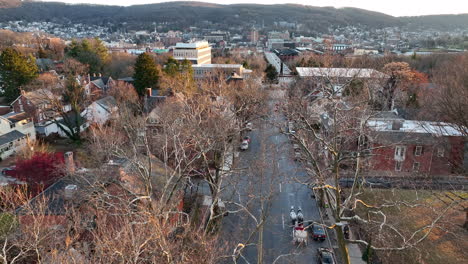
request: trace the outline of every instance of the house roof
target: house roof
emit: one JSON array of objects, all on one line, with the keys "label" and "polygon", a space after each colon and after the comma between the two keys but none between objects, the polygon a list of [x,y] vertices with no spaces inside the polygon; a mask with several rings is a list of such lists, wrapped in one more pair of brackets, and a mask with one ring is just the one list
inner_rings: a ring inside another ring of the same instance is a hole
[{"label": "house roof", "polygon": [[[399,132],[419,134],[430,134],[436,136],[464,136],[454,125],[448,123],[438,122],[425,121],[409,120],[392,120],[390,119],[382,120],[370,118],[367,122],[369,128],[374,131],[379,132]],[[399,122],[398,129],[392,129],[395,122]]]},{"label": "house roof", "polygon": [[92,83],[96,85],[99,88],[103,90],[105,90],[108,83],[111,78],[109,77],[90,77]]},{"label": "house roof", "polygon": [[297,72],[300,77],[318,77],[341,78],[386,78],[387,75],[376,70],[367,68],[330,68],[308,67],[296,67]]},{"label": "house roof", "polygon": [[16,112],[12,112],[7,114],[1,116],[1,117],[6,119],[12,123],[15,123],[28,118],[29,116],[26,112],[14,113]]},{"label": "house roof", "polygon": [[[41,211],[46,215],[65,215],[70,205],[80,205],[87,197],[86,193],[90,193],[93,189],[92,186],[94,179],[88,176],[86,181],[81,177],[74,177],[66,176],[61,178],[47,188],[42,192],[30,200],[29,203],[30,208],[23,206],[17,209],[17,214],[30,214],[29,209]],[[65,195],[65,187],[70,185],[76,185],[77,189],[73,196],[73,199],[68,199]],[[48,204],[42,209],[41,203],[45,201]]]},{"label": "house roof", "polygon": [[12,105],[23,96],[29,100],[33,105],[38,105],[44,103],[49,103],[51,98],[57,98],[50,90],[46,89],[39,89],[33,91],[25,92],[12,102],[11,105]]},{"label": "house roof", "polygon": [[22,133],[16,130],[14,130],[12,131],[0,136],[0,146],[1,146],[14,141],[21,138],[25,137],[26,136]]},{"label": "house roof", "polygon": [[102,98],[94,102],[101,106],[107,111],[110,113],[112,110],[112,108],[117,106],[117,103],[114,97],[113,96],[109,96]]},{"label": "house roof", "polygon": [[123,78],[120,78],[117,80],[131,83],[134,82],[134,78],[132,77],[127,77]]},{"label": "house roof", "polygon": [[[137,172],[138,168],[135,162],[131,162],[125,158],[116,158],[104,164],[98,169],[92,169],[82,172],[75,172],[75,174],[63,177],[57,181],[35,197],[30,200],[29,204],[33,210],[37,210],[46,215],[62,215],[66,214],[67,210],[72,207],[78,207],[90,199],[91,194],[99,192],[110,192],[109,188],[113,188],[118,187],[119,196],[125,192],[130,195],[136,194],[145,190],[142,186],[142,182]],[[155,157],[151,158],[152,170],[152,180],[153,186],[164,186],[167,176],[175,172],[166,166],[163,162]],[[76,185],[76,189],[73,194],[72,198],[67,198],[65,188],[70,185]],[[17,209],[17,214],[31,214],[27,207],[23,206]],[[147,164],[149,159],[145,156],[139,156],[139,164]],[[41,208],[41,201],[46,201],[47,204],[45,208]],[[174,181],[170,184],[178,184]]]}]

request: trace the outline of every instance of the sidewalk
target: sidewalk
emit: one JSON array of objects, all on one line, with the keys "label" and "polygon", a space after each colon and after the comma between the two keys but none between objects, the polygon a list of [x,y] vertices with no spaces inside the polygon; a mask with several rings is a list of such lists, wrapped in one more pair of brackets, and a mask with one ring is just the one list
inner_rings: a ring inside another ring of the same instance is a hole
[{"label": "sidewalk", "polygon": [[[350,261],[351,264],[366,264],[366,262],[362,260],[362,254],[361,250],[357,244],[351,243],[346,243],[347,248]],[[336,223],[336,221],[334,218],[332,208],[335,205],[334,200],[334,194],[327,189],[328,196],[333,200],[330,205],[326,208],[322,208],[321,210],[325,211],[326,219],[321,219],[325,222],[323,223],[329,226],[330,226]],[[333,248],[335,249],[339,249],[336,238],[337,236],[333,228],[333,232],[329,233],[333,233],[334,243]],[[352,230],[350,230],[350,239],[354,239]],[[332,239],[332,237],[330,237],[330,242]],[[347,222],[342,222],[345,223]]]}]

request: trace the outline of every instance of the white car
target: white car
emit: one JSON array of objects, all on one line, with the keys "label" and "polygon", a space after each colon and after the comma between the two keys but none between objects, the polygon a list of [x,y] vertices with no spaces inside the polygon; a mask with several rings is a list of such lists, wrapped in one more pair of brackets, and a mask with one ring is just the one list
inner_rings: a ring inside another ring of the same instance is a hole
[{"label": "white car", "polygon": [[247,140],[243,140],[240,146],[240,150],[247,150],[249,146],[249,144]]},{"label": "white car", "polygon": [[246,124],[246,130],[251,131],[253,130],[253,124],[250,122]]},{"label": "white car", "polygon": [[294,125],[294,123],[292,122],[288,122],[288,130],[290,134],[295,134]]}]

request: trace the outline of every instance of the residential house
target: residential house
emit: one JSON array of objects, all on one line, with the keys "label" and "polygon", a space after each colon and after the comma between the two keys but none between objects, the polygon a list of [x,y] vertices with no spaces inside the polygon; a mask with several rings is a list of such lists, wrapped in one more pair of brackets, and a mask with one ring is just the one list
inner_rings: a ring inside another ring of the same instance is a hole
[{"label": "residential house", "polygon": [[4,159],[18,152],[21,148],[25,146],[28,140],[35,140],[36,134],[33,122],[26,112],[16,113],[13,112],[0,116],[0,158]]},{"label": "residential house", "polygon": [[[30,228],[31,225],[39,225],[50,228],[56,235],[57,242],[56,249],[60,249],[65,242],[67,234],[67,227],[71,224],[76,224],[77,238],[71,247],[77,247],[89,256],[93,253],[91,249],[96,238],[92,231],[99,228],[118,231],[120,216],[131,217],[127,214],[142,206],[148,208],[148,203],[156,201],[159,199],[139,199],[148,195],[144,179],[141,176],[138,166],[147,166],[151,161],[151,182],[154,191],[150,195],[157,197],[163,193],[173,192],[172,199],[175,203],[172,215],[165,216],[174,227],[179,225],[184,219],[183,215],[175,212],[182,212],[184,192],[180,186],[174,186],[178,177],[174,177],[172,185],[166,182],[175,172],[169,168],[160,160],[153,158],[149,162],[147,156],[140,156],[138,161],[131,161],[125,158],[114,158],[105,163],[99,169],[70,171],[69,175],[60,179],[31,200],[25,205],[16,210],[20,225],[20,229]],[[80,223],[71,223],[70,215],[79,214]],[[73,167],[73,158],[65,160],[67,167]]]},{"label": "residential house", "polygon": [[145,113],[150,113],[158,104],[163,102],[166,100],[166,96],[160,96],[158,90],[149,88],[147,88],[146,91],[144,98],[144,109]]},{"label": "residential house", "polygon": [[117,103],[114,97],[110,96],[105,97],[95,101],[89,105],[86,109],[86,119],[89,124],[102,125],[106,123],[109,120],[116,115],[118,110]]},{"label": "residential house", "polygon": [[[56,112],[52,110],[53,108],[52,104],[56,101],[61,101],[61,97],[52,93],[49,89],[39,89],[37,90],[28,92],[22,91],[21,95],[10,104],[15,112],[26,112],[31,117],[34,122],[37,134],[43,136],[48,136],[52,134],[61,134],[62,132],[54,120],[59,120],[61,119]],[[68,104],[64,104],[63,107],[65,112],[70,112],[72,107]]]},{"label": "residential house", "polygon": [[370,131],[368,139],[371,151],[367,169],[368,173],[374,176],[416,176],[420,175],[439,176],[446,176],[458,173],[461,170],[468,159],[468,155],[465,151],[467,144],[467,138],[462,135],[455,127],[447,123],[411,120],[406,120],[400,117],[394,112],[381,112],[371,118],[367,121],[367,125]]},{"label": "residential house", "polygon": [[88,79],[85,85],[85,89],[88,96],[89,94],[93,99],[97,99],[101,97],[107,93],[112,87],[115,83],[115,81],[111,78],[113,77],[93,76],[89,76],[88,74]]}]

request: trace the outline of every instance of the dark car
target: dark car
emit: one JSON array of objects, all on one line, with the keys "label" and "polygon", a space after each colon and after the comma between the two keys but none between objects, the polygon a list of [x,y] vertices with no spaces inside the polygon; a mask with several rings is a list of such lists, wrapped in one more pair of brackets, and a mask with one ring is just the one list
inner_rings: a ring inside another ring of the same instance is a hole
[{"label": "dark car", "polygon": [[312,238],[315,240],[324,241],[326,238],[326,234],[324,228],[321,226],[316,224],[312,226]]},{"label": "dark car", "polygon": [[318,263],[323,264],[335,264],[335,263],[332,250],[327,248],[319,248],[318,251]]},{"label": "dark car", "polygon": [[1,173],[3,174],[1,175],[10,176],[12,177],[16,176],[16,168],[14,167],[9,167],[2,169]]}]

